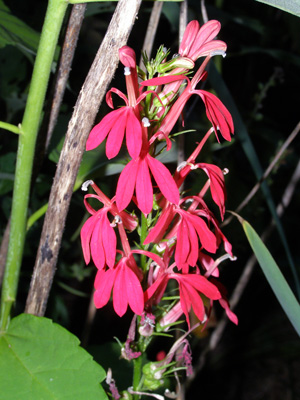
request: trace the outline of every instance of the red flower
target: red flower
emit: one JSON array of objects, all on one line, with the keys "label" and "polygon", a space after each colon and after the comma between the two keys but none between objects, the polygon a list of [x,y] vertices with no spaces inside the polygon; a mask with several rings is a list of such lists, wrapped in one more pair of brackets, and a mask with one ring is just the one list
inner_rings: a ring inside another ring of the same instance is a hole
[{"label": "red flower", "polygon": [[225,140],[231,141],[231,134],[234,130],[233,121],[230,113],[221,101],[213,94],[203,90],[194,90],[199,81],[204,79],[207,74],[203,70],[205,66],[202,65],[191,81],[184,75],[158,77],[142,82],[141,85],[146,86],[156,86],[170,83],[172,82],[186,80],[187,82],[187,86],[171,108],[167,115],[165,116],[158,131],[165,135],[169,135],[180,115],[186,103],[193,94],[199,95],[203,101],[206,109],[206,113],[208,118],[212,124],[218,140],[217,131],[219,130]]},{"label": "red flower", "polygon": [[197,274],[184,274],[174,273],[173,271],[175,264],[166,269],[166,267],[161,259],[160,267],[161,265],[161,273],[155,282],[148,288],[144,294],[145,298],[145,302],[147,301],[158,292],[160,293],[159,299],[165,290],[169,279],[175,279],[178,283],[179,286],[180,302],[182,310],[186,316],[189,328],[190,328],[189,313],[192,307],[194,312],[201,322],[205,317],[205,308],[200,293],[204,294],[207,297],[212,300],[217,300],[221,298],[221,295],[217,287],[207,280],[207,278]]},{"label": "red flower", "polygon": [[163,196],[170,202],[175,204],[179,204],[179,192],[176,184],[168,169],[159,161],[149,155],[146,151],[142,151],[142,154],[137,158],[130,161],[125,167],[121,173],[118,181],[116,193],[116,202],[119,210],[125,209],[132,199],[134,190],[136,193],[137,204],[140,210],[145,214],[147,214],[151,212],[153,204],[153,189],[151,181],[150,170]]},{"label": "red flower", "polygon": [[222,53],[226,52],[227,46],[225,42],[218,40],[213,40],[220,31],[221,25],[219,21],[213,20],[207,22],[200,28],[198,21],[194,20],[188,24],[184,33],[182,41],[179,49],[179,53],[181,56],[191,58],[194,62],[200,57]]},{"label": "red flower", "polygon": [[170,225],[176,214],[180,216],[179,220],[168,234],[166,237],[170,239],[171,238],[176,237],[175,261],[179,269],[183,269],[183,272],[188,272],[189,266],[195,266],[198,259],[199,248],[198,237],[203,248],[211,253],[215,253],[217,248],[217,241],[215,235],[210,230],[204,220],[194,212],[190,212],[171,205],[168,205],[166,209],[163,211],[156,224],[150,231],[143,244],[148,244],[152,242],[156,243],[160,242]]},{"label": "red flower", "polygon": [[96,308],[101,308],[106,305],[110,298],[111,292],[113,289],[113,306],[116,313],[121,317],[125,314],[129,305],[132,310],[135,314],[141,315],[144,309],[144,300],[142,287],[136,274],[134,271],[138,268],[132,256],[127,257],[122,257],[121,259],[114,268],[106,270],[103,269],[98,271],[96,277],[94,285],[95,286],[94,301]]},{"label": "red flower", "polygon": [[[125,228],[131,231],[137,226],[137,222],[135,218],[125,212],[126,211],[119,212],[114,202],[114,199],[111,200],[106,197],[94,183],[92,183],[93,188],[95,189],[98,195],[89,194],[84,197],[84,202],[87,209],[92,216],[86,221],[81,230],[81,240],[84,258],[87,265],[90,261],[90,256],[91,256],[97,268],[102,270],[107,265],[111,268],[113,268],[115,262],[117,241],[115,232],[108,218],[108,213],[121,220]],[[88,198],[95,198],[105,205],[104,207],[97,211],[90,206],[87,201]]]}]

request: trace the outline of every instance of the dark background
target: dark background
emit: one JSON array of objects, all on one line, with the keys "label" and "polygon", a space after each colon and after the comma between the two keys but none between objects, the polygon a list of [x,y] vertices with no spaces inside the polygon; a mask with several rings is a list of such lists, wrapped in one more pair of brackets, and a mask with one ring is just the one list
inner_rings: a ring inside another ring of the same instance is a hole
[{"label": "dark background", "polygon": [[[218,37],[229,45],[226,58],[216,61],[219,72],[230,93],[230,97],[221,99],[228,108],[234,101],[264,171],[299,121],[300,51],[299,18],[256,1],[217,0],[205,2],[209,19],[218,19],[223,26]],[[229,322],[217,348],[207,355],[204,367],[188,389],[187,398],[192,399],[204,397],[208,400],[221,397],[225,400],[281,400],[300,399],[299,375],[300,371],[300,350],[299,339],[278,303],[258,265],[257,264],[235,311],[239,319],[238,327]],[[105,364],[100,346],[117,336],[121,341],[125,340],[131,316],[129,312],[122,320],[115,316],[111,304],[96,313],[88,339],[86,317],[95,269],[91,266],[85,267],[80,245],[79,229],[87,216],[83,204],[83,194],[78,190],[73,196],[58,262],[58,268],[46,315],[64,326],[88,344],[91,352]],[[61,143],[77,97],[111,17],[115,3],[89,4],[82,28],[67,89],[51,145],[34,186],[29,210],[30,215],[47,202]],[[0,49],[0,119],[17,125],[21,121],[32,70],[32,57],[19,47],[10,45]],[[234,210],[248,193],[257,181],[251,162],[245,153],[239,134],[240,124],[235,124],[235,135],[232,143],[217,145],[215,138],[201,155],[202,161],[215,163],[222,168],[229,167],[230,173],[226,177],[228,194],[227,209]],[[223,231],[231,242],[237,259],[234,263],[228,262],[221,266],[221,279],[231,294],[251,253],[240,224],[234,219]],[[267,180],[274,204],[278,204],[299,160],[299,137],[289,147]],[[42,217],[30,229],[27,239],[16,313],[23,311],[42,225]],[[299,185],[281,220],[291,254],[299,275]],[[165,3],[155,42],[155,49],[162,43],[176,54],[177,48],[179,4]],[[6,0],[5,3],[13,13],[38,32],[41,30],[47,2],[31,0]],[[185,149],[187,156],[192,150],[195,143],[208,126],[202,103],[190,101],[186,116],[185,127],[198,130],[185,136]],[[270,225],[271,215],[263,194],[260,190],[241,213],[260,234]],[[1,132],[0,167],[2,173],[13,175],[17,142],[13,134]],[[294,291],[295,284],[283,245],[275,228],[266,244]],[[139,58],[152,3],[144,2],[128,44],[135,49]],[[0,234],[2,235],[9,217],[13,180],[3,178],[0,184]],[[92,176],[109,197],[114,195],[116,176],[108,176],[105,166]],[[213,325],[205,335],[192,337],[195,364],[209,340]],[[168,340],[159,340],[150,347],[148,357],[153,360],[160,349],[168,349]],[[189,19],[202,20],[198,1],[189,1]],[[122,70],[118,69],[111,85],[124,90]],[[209,79],[205,88],[219,94],[214,79]],[[195,190],[200,183],[196,175],[189,183]],[[223,313],[217,306],[215,312],[216,323]],[[107,110],[104,104],[99,111],[98,121]],[[105,157],[100,153],[99,163],[105,163]]]}]

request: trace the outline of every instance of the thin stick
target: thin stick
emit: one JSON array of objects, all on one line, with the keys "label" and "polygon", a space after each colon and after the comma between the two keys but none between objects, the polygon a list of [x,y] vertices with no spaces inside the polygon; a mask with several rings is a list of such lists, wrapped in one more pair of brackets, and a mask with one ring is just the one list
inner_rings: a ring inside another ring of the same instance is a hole
[{"label": "thin stick", "polygon": [[26,305],[25,312],[41,316],[45,313],[47,302],[53,279],[64,227],[75,181],[84,150],[86,141],[104,95],[118,65],[118,49],[126,44],[142,0],[119,0],[117,6],[107,31],[76,102],[75,108],[67,130],[66,137],[60,157],[49,200],[49,206],[46,214],[29,292]]},{"label": "thin stick", "polygon": [[[220,341],[228,321],[227,313],[224,313],[216,328],[212,334],[208,345],[202,353],[197,365],[194,370],[194,373],[188,383],[189,386],[192,381],[201,370],[205,363],[207,353],[215,349]],[[232,311],[236,307],[249,281],[257,260],[253,254],[249,259],[230,299],[230,304]],[[285,190],[281,201],[276,209],[278,216],[281,217],[288,206],[296,189],[296,186],[300,179],[300,160]],[[262,241],[265,242],[275,228],[275,224],[272,219],[268,227],[263,233],[261,237]]]},{"label": "thin stick", "polygon": [[[284,152],[291,143],[295,138],[299,132],[300,130],[300,121],[296,126],[292,132],[283,144],[278,152],[266,170],[261,178],[255,185],[246,197],[240,204],[236,209],[235,212],[238,213],[245,207],[254,196],[259,189],[264,180],[267,178]],[[223,227],[228,224],[232,220],[233,216],[231,216],[225,220],[222,224],[222,228]]]},{"label": "thin stick", "polygon": [[[142,53],[146,52],[149,58],[150,58],[157,29],[162,9],[163,5],[163,2],[156,1],[153,6],[150,17],[142,49]],[[142,56],[140,60],[139,67],[142,68],[143,66],[143,61]]]},{"label": "thin stick", "polygon": [[48,147],[57,119],[68,79],[76,47],[81,26],[86,8],[86,4],[74,4],[72,8],[64,41],[57,78],[52,104],[51,111],[47,133],[46,148]]}]

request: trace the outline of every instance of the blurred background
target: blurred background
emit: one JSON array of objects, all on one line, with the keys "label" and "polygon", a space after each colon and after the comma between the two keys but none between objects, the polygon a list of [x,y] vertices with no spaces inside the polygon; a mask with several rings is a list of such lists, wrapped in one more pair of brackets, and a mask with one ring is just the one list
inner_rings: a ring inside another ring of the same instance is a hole
[{"label": "blurred background", "polygon": [[[208,68],[209,75],[204,87],[218,95],[233,115],[236,132],[231,143],[219,143],[213,138],[201,154],[201,161],[213,163],[230,171],[226,178],[228,196],[227,210],[235,210],[260,178],[300,120],[299,104],[300,82],[300,50],[299,17],[253,0],[206,0],[205,7],[209,19],[218,19],[222,25],[218,38],[226,42],[228,46],[226,58],[217,57]],[[277,301],[257,263],[245,281],[245,288],[239,291],[239,300],[234,310],[239,319],[238,327],[227,321],[214,349],[207,351],[213,335],[222,320],[222,310],[216,306],[212,320],[205,333],[197,332],[191,336],[193,359],[197,372],[195,379],[186,383],[186,399],[194,399],[202,396],[209,400],[222,396],[222,400],[289,400],[300,399],[300,344],[299,339]],[[116,317],[110,304],[92,317],[87,317],[92,290],[95,268],[91,265],[85,266],[81,250],[79,231],[87,216],[83,203],[83,193],[77,189],[72,199],[46,316],[61,324],[79,337],[95,357],[106,367],[113,356],[104,352],[103,347],[110,352],[118,351],[118,344],[109,343],[115,335],[121,341],[125,341],[131,317],[129,311],[123,319]],[[0,49],[0,120],[16,124],[21,121],[29,86],[35,52],[47,4],[47,0],[5,0],[4,4],[31,29],[28,37],[14,36],[5,25],[1,25]],[[110,2],[88,4],[80,35],[73,64],[57,123],[48,151],[38,172],[33,186],[29,213],[33,214],[46,204],[66,130],[78,95],[117,3]],[[298,135],[284,152],[266,180],[264,185],[239,213],[252,224],[260,236],[272,225],[271,209],[280,203],[298,165],[300,142]],[[299,276],[300,194],[299,185],[294,188],[291,199],[280,220],[281,226],[276,221],[266,243],[269,249],[294,292],[298,296],[295,275]],[[0,234],[2,237],[9,218],[17,143],[17,138],[12,134],[2,132],[0,144]],[[225,234],[232,244],[237,261],[223,263],[220,268],[222,282],[227,286],[229,299],[234,292],[252,253],[239,223],[234,219],[223,228]],[[117,160],[109,165],[102,148],[84,157],[80,174],[94,180],[108,196],[113,196],[118,173],[121,168]],[[42,216],[35,220],[28,233],[16,312],[23,312],[43,222]],[[171,50],[171,54],[178,52],[179,3],[166,2],[163,7],[153,49],[162,44]],[[185,117],[185,128],[196,130],[184,136],[184,149],[187,157],[209,126],[201,101],[191,99]],[[128,45],[134,48],[139,58],[153,2],[143,2],[139,15],[130,37]],[[188,20],[196,19],[203,22],[199,0],[188,0]],[[170,344],[167,339],[159,339],[149,349],[148,358],[153,361],[160,350],[168,351]],[[118,68],[111,86],[125,90],[122,68]],[[201,187],[201,176],[194,174],[189,183],[194,191]],[[177,158],[175,150],[167,160],[171,169],[175,166]],[[107,111],[104,103],[100,108],[97,123]],[[129,384],[125,373],[120,379],[125,389]],[[48,97],[51,101],[51,81]]]}]

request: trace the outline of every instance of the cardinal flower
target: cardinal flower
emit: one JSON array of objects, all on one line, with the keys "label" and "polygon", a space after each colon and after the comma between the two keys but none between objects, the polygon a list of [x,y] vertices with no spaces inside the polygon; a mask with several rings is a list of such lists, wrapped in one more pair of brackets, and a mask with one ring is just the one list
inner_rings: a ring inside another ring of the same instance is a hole
[{"label": "cardinal flower", "polygon": [[141,83],[144,86],[155,86],[167,84],[172,82],[186,80],[188,85],[173,105],[168,113],[164,118],[159,129],[162,135],[169,135],[182,112],[182,111],[190,97],[194,94],[199,95],[203,101],[206,109],[206,113],[208,118],[212,124],[218,140],[217,131],[219,130],[224,139],[231,142],[231,134],[234,130],[233,121],[230,113],[221,101],[213,94],[203,90],[196,90],[195,88],[199,81],[205,79],[207,74],[203,69],[209,60],[209,56],[206,61],[199,69],[191,81],[185,75],[159,77],[148,80]]},{"label": "cardinal flower", "polygon": [[[81,229],[81,240],[84,257],[86,264],[89,264],[91,255],[97,269],[103,269],[107,265],[113,269],[115,261],[117,241],[114,229],[108,217],[110,213],[113,217],[121,220],[126,229],[133,230],[137,226],[137,222],[135,218],[125,212],[119,212],[113,200],[108,199],[92,181],[87,181],[87,184],[92,183],[93,188],[97,191],[97,195],[91,194],[87,194],[84,198],[84,202],[87,209],[91,215]],[[86,200],[90,198],[94,198],[104,204],[104,207],[96,211]],[[86,185],[84,190],[88,189]]]},{"label": "cardinal flower", "polygon": [[137,204],[140,210],[145,214],[147,214],[151,212],[153,204],[153,190],[150,173],[150,170],[163,196],[170,202],[175,204],[179,204],[179,192],[176,184],[169,170],[158,160],[150,156],[147,151],[142,151],[139,157],[130,161],[125,167],[121,173],[118,181],[116,193],[116,199],[117,207],[121,210],[125,209],[133,197],[134,189],[136,194]]},{"label": "cardinal flower", "polygon": [[141,120],[139,105],[142,100],[151,92],[161,102],[158,96],[154,91],[149,91],[145,92],[139,96],[135,57],[134,51],[125,45],[120,51],[120,59],[125,66],[124,73],[126,79],[127,97],[119,90],[115,88],[110,89],[106,95],[106,103],[113,109],[112,93],[116,94],[124,100],[125,106],[111,112],[104,117],[91,131],[86,144],[86,150],[93,150],[103,142],[107,137],[106,148],[106,154],[109,159],[114,158],[119,152],[126,135],[126,145],[129,153],[132,158],[138,157],[142,148],[143,136],[145,141],[147,140],[147,130]]},{"label": "cardinal flower", "polygon": [[216,238],[203,219],[193,212],[191,212],[184,210],[179,207],[168,205],[159,218],[155,226],[150,231],[143,244],[148,244],[152,242],[156,243],[160,242],[176,215],[180,217],[173,227],[171,232],[165,237],[169,239],[176,237],[175,261],[179,269],[183,269],[183,272],[188,272],[189,266],[195,266],[198,260],[199,246],[199,241],[204,249],[212,253],[215,253],[217,248],[217,242]]},{"label": "cardinal flower", "polygon": [[213,54],[222,54],[226,52],[227,46],[224,41],[217,40],[213,40],[217,35],[220,31],[221,25],[219,21],[213,20],[207,22],[200,28],[198,21],[192,20],[187,26],[183,36],[181,44],[179,50],[179,54],[184,57],[187,57],[195,61],[200,57],[207,56]]},{"label": "cardinal flower", "polygon": [[113,306],[116,313],[121,317],[125,314],[129,305],[133,312],[138,315],[141,315],[144,309],[144,302],[143,291],[139,280],[135,272],[138,268],[131,254],[129,257],[123,256],[114,268],[110,268],[105,271],[104,269],[98,271],[96,277],[94,285],[95,286],[94,301],[96,308],[101,308],[107,304],[110,298],[111,292],[113,289]]},{"label": "cardinal flower", "polygon": [[144,294],[145,298],[145,302],[151,299],[157,292],[164,293],[168,282],[170,279],[174,279],[178,282],[180,298],[180,303],[182,310],[186,317],[189,326],[190,328],[189,313],[192,307],[194,312],[201,322],[205,317],[205,308],[200,293],[212,300],[217,300],[221,298],[221,294],[216,286],[210,282],[203,276],[196,274],[180,274],[173,271],[175,263],[167,268],[161,260],[161,274],[153,284],[148,288]]}]

